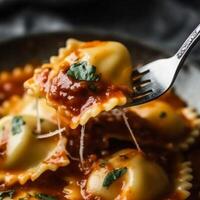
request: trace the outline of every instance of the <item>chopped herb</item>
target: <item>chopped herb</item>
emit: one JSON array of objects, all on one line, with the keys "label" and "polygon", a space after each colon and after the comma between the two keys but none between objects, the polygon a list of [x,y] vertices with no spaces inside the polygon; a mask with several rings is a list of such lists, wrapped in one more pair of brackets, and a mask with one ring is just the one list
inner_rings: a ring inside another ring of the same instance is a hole
[{"label": "chopped herb", "polygon": [[106,165],[106,161],[101,159],[99,163],[99,167],[104,168]]},{"label": "chopped herb", "polygon": [[130,158],[126,155],[120,155],[120,157],[122,160],[126,160]]},{"label": "chopped herb", "polygon": [[167,115],[167,113],[163,111],[160,113],[160,118],[165,118]]},{"label": "chopped herb", "polygon": [[67,72],[67,75],[75,79],[75,80],[84,81],[82,80],[87,81],[98,81],[100,78],[100,76],[96,74],[96,67],[92,65],[91,66],[88,62],[84,61],[83,62],[79,62],[72,64]]},{"label": "chopped herb", "polygon": [[108,187],[116,180],[127,172],[127,167],[122,167],[124,168],[115,169],[107,174],[103,182],[103,187]]},{"label": "chopped herb", "polygon": [[13,198],[13,196],[15,192],[14,190],[8,190],[6,191],[1,191],[0,194],[0,200],[2,200],[7,197],[12,198]]},{"label": "chopped herb", "polygon": [[40,200],[57,200],[57,198],[56,197],[45,194],[41,193],[37,193],[39,194],[35,194],[35,198],[39,199]]},{"label": "chopped herb", "polygon": [[12,123],[12,134],[14,135],[18,134],[22,131],[21,126],[25,125],[25,122],[21,116],[15,116],[14,118],[13,116]]},{"label": "chopped herb", "polygon": [[40,123],[43,123],[45,120],[44,119],[40,119]]}]

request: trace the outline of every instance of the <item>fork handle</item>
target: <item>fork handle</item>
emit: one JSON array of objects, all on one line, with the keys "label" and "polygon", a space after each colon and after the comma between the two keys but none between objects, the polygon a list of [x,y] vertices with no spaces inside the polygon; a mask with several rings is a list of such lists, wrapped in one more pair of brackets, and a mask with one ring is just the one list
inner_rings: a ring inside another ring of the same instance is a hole
[{"label": "fork handle", "polygon": [[185,59],[191,50],[198,41],[200,38],[200,23],[195,29],[189,36],[178,51],[175,56],[176,56],[180,63],[179,65],[184,62]]}]

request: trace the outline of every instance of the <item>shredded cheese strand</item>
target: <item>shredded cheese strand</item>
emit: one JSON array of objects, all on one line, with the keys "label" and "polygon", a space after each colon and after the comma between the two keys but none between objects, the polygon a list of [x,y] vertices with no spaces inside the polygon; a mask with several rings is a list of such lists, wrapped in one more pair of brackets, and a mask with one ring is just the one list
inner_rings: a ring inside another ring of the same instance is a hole
[{"label": "shredded cheese strand", "polygon": [[122,110],[121,109],[121,113],[124,120],[125,124],[126,125],[128,129],[135,144],[138,151],[141,152],[142,152],[142,151],[139,145],[133,132],[128,121],[128,119],[124,111]]},{"label": "shredded cheese strand", "polygon": [[81,128],[80,144],[79,152],[80,160],[80,161],[83,165],[84,159],[84,155],[83,157],[84,149],[84,142],[85,130],[85,126],[84,124]]},{"label": "shredded cheese strand", "polygon": [[77,161],[81,160],[80,159],[73,156],[68,152],[67,153],[67,154],[71,160]]},{"label": "shredded cheese strand", "polygon": [[35,106],[36,110],[36,116],[37,124],[36,131],[38,134],[41,133],[41,123],[39,113],[39,100],[37,96],[36,98],[36,102]]},{"label": "shredded cheese strand", "polygon": [[[61,130],[61,125],[59,115],[57,110],[56,116],[57,114],[57,120],[58,130]],[[61,131],[59,135],[61,138]]]},{"label": "shredded cheese strand", "polygon": [[52,132],[50,132],[46,134],[38,135],[37,137],[38,139],[42,139],[52,137],[58,134],[60,135],[61,133],[65,131],[65,126],[64,128],[56,130]]}]

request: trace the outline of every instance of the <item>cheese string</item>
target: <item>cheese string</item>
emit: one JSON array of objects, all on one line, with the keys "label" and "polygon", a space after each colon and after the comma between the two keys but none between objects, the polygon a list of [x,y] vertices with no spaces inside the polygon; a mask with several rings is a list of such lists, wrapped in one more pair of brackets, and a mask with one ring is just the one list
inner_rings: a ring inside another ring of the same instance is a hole
[{"label": "cheese string", "polygon": [[79,153],[81,164],[83,164],[84,160],[84,155],[83,157],[84,149],[84,142],[85,130],[85,126],[84,124],[81,128],[80,144]]},{"label": "cheese string", "polygon": [[77,161],[81,160],[80,159],[73,156],[68,152],[67,153],[67,154],[71,160]]},{"label": "cheese string", "polygon": [[41,123],[39,113],[39,99],[40,98],[36,97],[36,103],[35,101],[36,105],[35,103],[36,112],[36,116],[37,124],[36,131],[39,135],[41,132]]},{"label": "cheese string", "polygon": [[[59,130],[61,130],[61,124],[58,111],[56,112],[57,118],[58,131]],[[63,136],[62,135],[62,131],[59,132],[59,137]]]},{"label": "cheese string", "polygon": [[65,128],[61,128],[63,129],[60,129],[50,132],[46,134],[38,135],[37,137],[38,139],[42,139],[52,137],[59,134],[59,137],[61,133],[65,131]]},{"label": "cheese string", "polygon": [[125,124],[126,125],[128,129],[135,144],[138,151],[141,152],[142,152],[142,151],[139,145],[133,132],[128,121],[128,119],[125,112],[123,111],[125,110],[120,109],[122,116],[124,120]]}]

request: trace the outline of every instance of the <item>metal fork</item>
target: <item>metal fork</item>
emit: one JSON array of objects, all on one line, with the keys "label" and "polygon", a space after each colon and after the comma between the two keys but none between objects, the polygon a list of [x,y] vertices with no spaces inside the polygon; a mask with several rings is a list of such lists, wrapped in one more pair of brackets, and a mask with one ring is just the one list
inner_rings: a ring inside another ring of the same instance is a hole
[{"label": "metal fork", "polygon": [[183,63],[190,51],[194,46],[200,38],[200,23],[196,28],[189,36],[175,55],[169,58],[164,59],[160,59],[138,68],[132,72],[132,78],[133,94],[131,97],[131,105],[137,105],[142,104],[148,102],[157,98],[166,92],[173,84],[177,76],[179,71],[183,65]]}]

